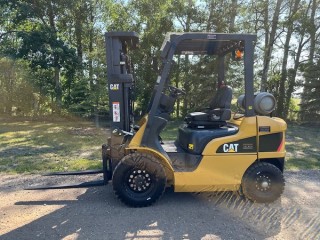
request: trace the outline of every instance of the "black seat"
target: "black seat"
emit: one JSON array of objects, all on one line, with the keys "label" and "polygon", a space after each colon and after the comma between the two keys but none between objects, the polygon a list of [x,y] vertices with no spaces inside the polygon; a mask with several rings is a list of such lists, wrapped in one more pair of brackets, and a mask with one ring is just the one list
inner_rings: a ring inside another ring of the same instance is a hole
[{"label": "black seat", "polygon": [[226,125],[226,120],[229,120],[231,117],[231,109],[230,111],[232,96],[232,90],[230,87],[223,85],[218,90],[216,94],[210,102],[210,107],[200,112],[195,112],[187,114],[185,120],[189,127],[194,128],[217,128]]}]

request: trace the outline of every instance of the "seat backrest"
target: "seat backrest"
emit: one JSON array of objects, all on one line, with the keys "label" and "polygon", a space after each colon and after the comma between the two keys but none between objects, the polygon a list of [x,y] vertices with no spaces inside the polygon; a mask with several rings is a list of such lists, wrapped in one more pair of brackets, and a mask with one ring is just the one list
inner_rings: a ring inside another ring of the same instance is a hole
[{"label": "seat backrest", "polygon": [[228,86],[223,86],[218,89],[216,94],[212,99],[210,102],[210,109],[222,108],[226,109],[230,109],[231,105],[232,97],[232,89]]}]

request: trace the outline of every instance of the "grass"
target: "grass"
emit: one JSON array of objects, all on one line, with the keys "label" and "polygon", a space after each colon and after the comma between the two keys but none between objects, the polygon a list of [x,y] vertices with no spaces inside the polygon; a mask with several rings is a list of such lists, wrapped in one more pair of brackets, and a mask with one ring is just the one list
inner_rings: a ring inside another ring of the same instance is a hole
[{"label": "grass", "polygon": [[179,126],[183,123],[180,121],[169,121],[167,125],[163,132],[160,133],[162,139],[166,140],[170,140],[170,141],[178,139],[177,138],[178,130]]},{"label": "grass", "polygon": [[286,145],[287,155],[286,159],[287,159],[286,165],[287,169],[297,170],[300,169],[320,169],[320,132],[319,128],[315,127],[311,127],[301,126],[293,124],[288,125],[288,130],[286,136]]},{"label": "grass", "polygon": [[40,122],[20,121],[18,122],[5,120],[0,122],[0,172],[15,173],[72,170],[101,168],[101,145],[106,142],[106,129],[95,128],[91,123],[80,121],[66,122]]},{"label": "grass", "polygon": [[[35,122],[27,121],[12,121],[0,119],[0,172],[13,173],[30,173],[56,171],[91,169],[101,168],[101,145],[106,142],[108,134],[106,128],[96,128],[92,123],[81,121],[39,121]],[[320,135],[320,129],[290,124],[286,136],[287,140],[286,144],[287,154],[286,168],[291,170],[300,169],[320,169],[320,153],[319,149]],[[181,122],[170,122],[160,136],[166,140],[175,140],[178,132],[178,128]]]}]

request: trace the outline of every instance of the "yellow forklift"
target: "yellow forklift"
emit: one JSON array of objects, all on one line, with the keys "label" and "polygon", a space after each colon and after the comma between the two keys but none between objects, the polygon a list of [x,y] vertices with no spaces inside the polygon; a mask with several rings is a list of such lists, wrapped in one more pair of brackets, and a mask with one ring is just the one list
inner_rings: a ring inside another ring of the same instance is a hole
[{"label": "yellow forklift", "polygon": [[[53,186],[44,188],[87,187],[107,184],[111,179],[114,193],[125,204],[135,207],[149,206],[159,199],[167,187],[172,187],[176,192],[238,191],[254,202],[272,202],[279,198],[283,192],[285,183],[283,176],[285,153],[285,138],[286,122],[271,115],[276,106],[275,98],[269,93],[254,93],[253,72],[253,60],[256,35],[250,34],[206,33],[168,33],[161,48],[162,66],[145,116],[135,125],[133,117],[133,93],[134,81],[130,59],[130,51],[138,46],[139,38],[135,32],[106,32],[107,69],[112,135],[102,147],[103,170],[63,173],[54,173],[49,175],[63,175],[103,173],[103,180],[66,186]],[[218,88],[210,103],[209,107],[201,111],[188,113],[185,117],[185,123],[179,127],[176,141],[160,141],[159,136],[166,125],[173,110],[177,99],[184,91],[171,85],[169,75],[175,55],[209,55],[216,58],[218,73]],[[226,85],[225,72],[225,58],[229,55],[233,58],[241,58],[244,63],[244,77],[243,81],[245,92],[238,100],[239,107],[243,108],[243,115],[231,113],[232,88]]]}]

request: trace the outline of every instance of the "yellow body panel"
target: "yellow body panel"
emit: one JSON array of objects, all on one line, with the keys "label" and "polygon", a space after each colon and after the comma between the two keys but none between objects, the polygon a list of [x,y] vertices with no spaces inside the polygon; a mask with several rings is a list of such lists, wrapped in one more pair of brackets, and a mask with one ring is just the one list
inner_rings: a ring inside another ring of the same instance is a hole
[{"label": "yellow body panel", "polygon": [[130,147],[126,148],[126,150],[127,152],[134,151],[142,152],[151,154],[157,157],[164,165],[166,169],[173,172],[174,171],[172,167],[172,166],[167,158],[162,154],[157,151],[154,150],[154,149],[146,147],[138,147],[132,146],[134,147]]},{"label": "yellow body panel", "polygon": [[[134,135],[126,149],[127,153],[134,151],[146,152],[155,155],[163,163],[166,168],[167,176],[169,176],[176,192],[212,191],[233,191],[239,189],[243,175],[250,165],[259,159],[281,158],[285,157],[284,134],[283,135],[283,143],[279,151],[273,152],[258,152],[259,146],[259,136],[275,133],[285,132],[286,128],[286,123],[281,119],[261,116],[247,117],[229,121],[234,125],[238,126],[239,130],[237,134],[229,136],[214,139],[207,144],[202,153],[203,157],[197,168],[191,172],[178,172],[173,169],[170,159],[157,151],[153,149],[140,146],[148,118],[146,115],[140,122],[140,130]],[[218,149],[225,144],[235,142],[251,138],[256,145],[256,150],[247,153],[233,152],[221,152],[217,153]],[[270,127],[270,132],[259,132],[259,126],[266,126]]]},{"label": "yellow body panel", "polygon": [[270,132],[259,132],[259,135],[264,135],[272,133],[280,132],[284,132],[287,128],[287,124],[286,123],[283,119],[275,117],[269,118],[271,117],[261,116],[257,116],[258,125],[261,126],[270,126]]},{"label": "yellow body panel", "polygon": [[199,166],[195,171],[191,172],[174,172],[174,177],[175,181],[174,188],[175,192],[215,191],[231,191],[238,190],[241,183],[242,176],[246,170],[256,159],[256,155],[249,155],[229,154],[222,156],[204,156]]},{"label": "yellow body panel", "polygon": [[140,120],[139,125],[140,127],[138,131],[133,137],[130,142],[128,146],[128,148],[132,148],[139,147],[141,143],[142,139],[147,123],[148,118],[147,115]]},{"label": "yellow body panel", "polygon": [[[216,153],[218,147],[225,143],[229,142],[233,142],[244,138],[255,137],[257,133],[256,124],[256,117],[246,117],[248,118],[244,118],[241,122],[239,120],[238,124],[240,124],[238,133],[234,135],[223,137],[214,139],[208,143],[204,150],[202,154],[206,156],[209,155],[209,156],[216,155],[222,155]],[[224,156],[227,153],[223,153]]]},{"label": "yellow body panel", "polygon": [[174,172],[175,183],[174,188],[176,192],[210,191],[225,191],[227,190],[232,191],[238,189],[243,175],[246,170],[253,162],[257,160],[257,152],[249,153],[216,153],[219,147],[224,144],[230,142],[235,142],[242,139],[257,136],[256,117],[249,117],[232,123],[238,125],[239,129],[238,134],[214,139],[208,143],[203,152],[203,158],[197,169],[192,172]]},{"label": "yellow body panel", "polygon": [[258,155],[258,159],[267,159],[280,158],[284,158],[286,154],[285,150],[284,152],[259,152]]}]

